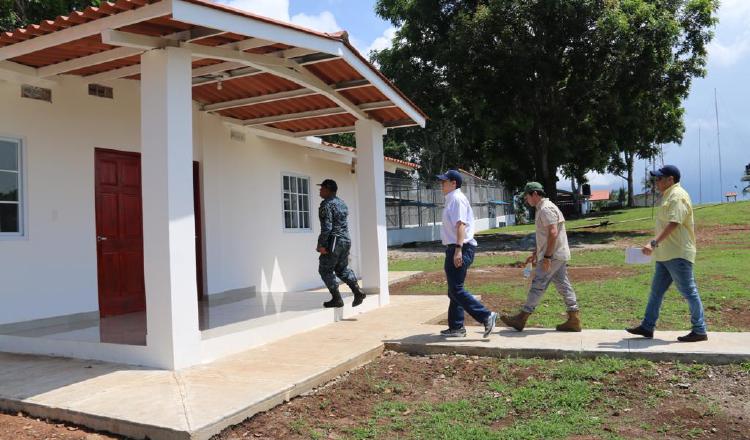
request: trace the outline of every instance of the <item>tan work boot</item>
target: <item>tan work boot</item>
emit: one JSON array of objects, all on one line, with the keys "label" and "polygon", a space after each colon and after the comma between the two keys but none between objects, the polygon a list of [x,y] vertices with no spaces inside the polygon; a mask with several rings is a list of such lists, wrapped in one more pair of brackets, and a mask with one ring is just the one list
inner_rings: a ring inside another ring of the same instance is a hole
[{"label": "tan work boot", "polygon": [[518,331],[522,331],[526,324],[528,318],[531,314],[524,311],[520,311],[517,315],[513,316],[504,315],[500,317],[501,320],[506,326],[514,328]]},{"label": "tan work boot", "polygon": [[556,331],[575,332],[581,332],[582,328],[580,318],[580,311],[568,311],[568,320],[564,323],[556,326]]}]

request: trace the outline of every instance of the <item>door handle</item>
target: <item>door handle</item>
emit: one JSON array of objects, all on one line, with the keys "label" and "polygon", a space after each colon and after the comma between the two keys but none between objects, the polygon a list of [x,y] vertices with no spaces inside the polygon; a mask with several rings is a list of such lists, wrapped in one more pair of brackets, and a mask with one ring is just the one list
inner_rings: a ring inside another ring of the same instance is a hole
[{"label": "door handle", "polygon": [[103,236],[97,236],[97,241],[99,242],[108,240],[107,239],[107,237]]}]

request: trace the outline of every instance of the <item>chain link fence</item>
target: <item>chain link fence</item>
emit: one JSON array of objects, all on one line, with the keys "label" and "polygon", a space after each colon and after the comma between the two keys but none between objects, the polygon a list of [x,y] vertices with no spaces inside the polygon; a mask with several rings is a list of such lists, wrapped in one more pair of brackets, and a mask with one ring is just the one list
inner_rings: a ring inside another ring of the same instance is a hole
[{"label": "chain link fence", "polygon": [[[432,226],[441,221],[444,197],[437,182],[424,182],[408,178],[386,177],[385,182],[387,229],[402,229]],[[464,182],[461,189],[470,201],[474,212],[475,220],[490,219],[513,214],[512,195],[498,182]]]}]

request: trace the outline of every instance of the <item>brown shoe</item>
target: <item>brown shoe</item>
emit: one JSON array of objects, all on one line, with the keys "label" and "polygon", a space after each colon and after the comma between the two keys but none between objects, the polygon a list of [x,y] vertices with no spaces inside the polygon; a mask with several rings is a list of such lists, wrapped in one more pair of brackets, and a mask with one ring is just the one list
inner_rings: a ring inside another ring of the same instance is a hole
[{"label": "brown shoe", "polygon": [[568,320],[564,323],[556,326],[556,331],[573,332],[581,332],[582,328],[580,318],[580,311],[568,311]]},{"label": "brown shoe", "polygon": [[531,314],[524,311],[520,311],[517,315],[513,316],[504,315],[500,317],[501,320],[506,326],[514,328],[518,331],[522,331],[526,324],[528,318]]}]

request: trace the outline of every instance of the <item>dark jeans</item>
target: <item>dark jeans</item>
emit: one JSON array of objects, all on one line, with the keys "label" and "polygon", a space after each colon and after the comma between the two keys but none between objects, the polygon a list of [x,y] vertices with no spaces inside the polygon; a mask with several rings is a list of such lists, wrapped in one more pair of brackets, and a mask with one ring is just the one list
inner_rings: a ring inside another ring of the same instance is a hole
[{"label": "dark jeans", "polygon": [[355,292],[357,285],[357,279],[355,274],[348,266],[348,262],[351,243],[348,239],[338,238],[335,249],[331,252],[319,255],[319,273],[326,286],[331,293],[338,292],[338,283],[336,279],[337,276]]},{"label": "dark jeans", "polygon": [[469,266],[473,263],[475,250],[475,246],[464,244],[462,249],[463,265],[457,269],[453,262],[454,254],[456,249],[455,246],[449,246],[445,252],[445,257],[444,268],[446,275],[448,287],[448,296],[450,300],[448,315],[449,327],[452,329],[458,329],[464,327],[464,311],[468,312],[478,322],[483,323],[488,319],[491,313],[486,307],[464,288],[464,283]]},{"label": "dark jeans", "polygon": [[666,261],[656,261],[655,270],[652,282],[651,290],[644,318],[642,322],[642,327],[650,331],[655,329],[664,295],[670,286],[674,282],[678,290],[688,303],[691,317],[692,331],[698,334],[707,334],[702,302],[695,281],[692,263],[685,259],[677,258]]}]

